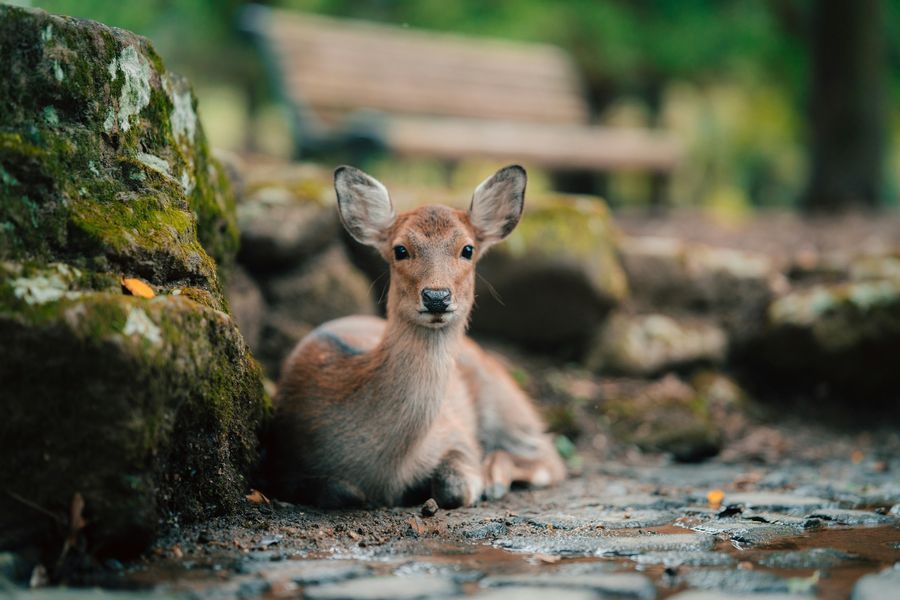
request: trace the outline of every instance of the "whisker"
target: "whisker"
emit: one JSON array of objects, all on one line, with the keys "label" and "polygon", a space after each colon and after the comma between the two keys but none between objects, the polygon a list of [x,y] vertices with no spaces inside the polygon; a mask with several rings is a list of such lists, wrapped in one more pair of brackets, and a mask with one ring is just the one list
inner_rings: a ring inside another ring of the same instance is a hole
[{"label": "whisker", "polygon": [[500,295],[489,281],[479,273],[476,270],[476,275],[485,283],[488,288],[490,295],[502,306],[506,306],[502,299]]}]

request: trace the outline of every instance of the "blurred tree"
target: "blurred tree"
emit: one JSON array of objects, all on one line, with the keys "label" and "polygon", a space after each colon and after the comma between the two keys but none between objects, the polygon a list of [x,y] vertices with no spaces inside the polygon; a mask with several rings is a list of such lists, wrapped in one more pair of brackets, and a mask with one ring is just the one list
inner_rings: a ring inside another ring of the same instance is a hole
[{"label": "blurred tree", "polygon": [[812,162],[809,185],[803,202],[806,209],[831,211],[857,206],[874,207],[882,201],[882,193],[886,118],[884,98],[887,70],[883,0],[821,0],[815,4],[810,44],[812,56],[812,76],[810,100],[810,146]]}]

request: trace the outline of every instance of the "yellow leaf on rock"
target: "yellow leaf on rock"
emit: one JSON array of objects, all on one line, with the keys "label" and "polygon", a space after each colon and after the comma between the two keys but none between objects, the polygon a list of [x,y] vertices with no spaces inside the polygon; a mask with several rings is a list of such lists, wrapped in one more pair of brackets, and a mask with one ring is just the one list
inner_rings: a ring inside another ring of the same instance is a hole
[{"label": "yellow leaf on rock", "polygon": [[250,493],[246,495],[246,499],[252,503],[257,504],[269,504],[270,500],[262,493],[255,489],[251,489]]},{"label": "yellow leaf on rock", "polygon": [[156,294],[149,285],[139,279],[133,278],[122,278],[122,285],[131,295],[144,298],[153,298]]},{"label": "yellow leaf on rock", "polygon": [[721,490],[716,489],[708,492],[707,497],[710,508],[715,509],[720,508],[723,501],[725,497],[725,493]]}]

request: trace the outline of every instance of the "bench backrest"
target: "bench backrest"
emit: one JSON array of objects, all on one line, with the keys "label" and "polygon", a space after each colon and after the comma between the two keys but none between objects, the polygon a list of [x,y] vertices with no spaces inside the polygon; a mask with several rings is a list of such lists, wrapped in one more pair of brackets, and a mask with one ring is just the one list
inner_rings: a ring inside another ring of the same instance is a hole
[{"label": "bench backrest", "polygon": [[446,116],[550,123],[585,124],[590,116],[573,65],[561,50],[549,45],[517,43],[408,29],[403,27],[340,19],[279,10],[267,10],[256,18],[252,28],[267,41],[289,100],[313,112],[328,123],[358,109],[371,109],[390,114]]}]

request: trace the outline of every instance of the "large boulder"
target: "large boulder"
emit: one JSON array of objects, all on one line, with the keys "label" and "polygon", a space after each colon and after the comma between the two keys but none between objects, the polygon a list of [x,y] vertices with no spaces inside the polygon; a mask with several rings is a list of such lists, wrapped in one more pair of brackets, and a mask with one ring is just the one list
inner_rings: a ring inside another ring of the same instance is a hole
[{"label": "large boulder", "polygon": [[744,357],[753,364],[765,368],[784,381],[803,385],[836,387],[842,392],[851,392],[857,400],[867,397],[883,397],[892,401],[900,384],[900,372],[896,367],[896,358],[900,349],[900,279],[871,280],[817,285],[788,293],[775,300],[768,309],[765,334]]},{"label": "large boulder", "polygon": [[0,253],[0,375],[4,389],[0,397],[0,548],[43,541],[48,552],[58,557],[65,537],[83,538],[98,552],[114,554],[140,550],[171,512],[190,518],[235,507],[245,490],[245,478],[256,455],[256,430],[268,408],[258,368],[228,312],[221,281],[233,260],[238,240],[233,196],[220,165],[210,156],[190,88],[184,80],[166,71],[150,43],[132,33],[84,20],[49,15],[43,11],[0,6]]},{"label": "large boulder", "polygon": [[606,205],[598,198],[552,195],[537,196],[530,200],[520,223],[507,240],[491,249],[478,266],[479,277],[477,284],[478,305],[473,313],[472,330],[509,340],[540,350],[550,350],[572,356],[583,354],[596,329],[612,309],[628,295],[628,285],[617,254],[618,234]]}]

